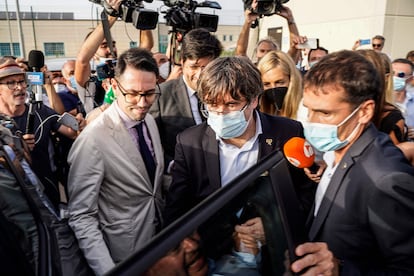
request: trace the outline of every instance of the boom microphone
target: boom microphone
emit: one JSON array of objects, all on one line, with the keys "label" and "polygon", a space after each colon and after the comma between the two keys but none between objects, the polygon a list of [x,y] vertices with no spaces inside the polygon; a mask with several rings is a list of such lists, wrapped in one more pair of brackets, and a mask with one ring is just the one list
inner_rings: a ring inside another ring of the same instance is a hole
[{"label": "boom microphone", "polygon": [[314,163],[315,153],[312,146],[304,138],[300,137],[293,137],[285,143],[283,148],[284,154],[288,161],[294,166],[300,168],[309,168],[313,174],[318,170],[319,166]]}]

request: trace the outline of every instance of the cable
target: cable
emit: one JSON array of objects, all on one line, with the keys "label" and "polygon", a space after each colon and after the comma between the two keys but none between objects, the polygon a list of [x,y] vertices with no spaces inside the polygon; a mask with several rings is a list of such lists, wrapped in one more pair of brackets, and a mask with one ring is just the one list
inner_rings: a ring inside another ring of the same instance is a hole
[{"label": "cable", "polygon": [[43,134],[43,125],[50,119],[54,117],[58,117],[61,115],[55,114],[54,114],[48,117],[44,120],[42,122],[42,119],[39,113],[36,110],[35,114],[36,114],[38,118],[41,123],[40,124],[37,128],[34,134],[35,135],[37,134],[40,129],[40,134],[38,139],[34,141],[36,145],[40,140]]}]

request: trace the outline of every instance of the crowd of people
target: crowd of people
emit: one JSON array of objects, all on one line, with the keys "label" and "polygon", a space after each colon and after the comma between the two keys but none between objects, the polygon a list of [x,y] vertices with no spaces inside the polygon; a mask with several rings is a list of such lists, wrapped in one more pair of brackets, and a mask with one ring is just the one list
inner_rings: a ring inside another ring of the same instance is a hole
[{"label": "crowd of people", "polygon": [[[290,34],[290,48],[286,54],[270,37],[257,41],[253,58],[246,57],[250,27],[258,18],[253,0],[252,8],[247,9],[234,57],[220,57],[222,46],[219,40],[205,28],[192,29],[185,34],[180,49],[180,63],[176,64],[168,54],[151,52],[153,43],[151,31],[141,31],[140,47],[126,50],[119,55],[114,41],[99,24],[85,39],[75,60],[66,61],[60,71],[50,71],[45,67],[41,69],[45,77],[43,102],[30,101],[26,74],[28,69],[23,61],[9,56],[0,58],[0,112],[14,136],[22,140],[24,156],[42,185],[42,190],[56,213],[67,208],[69,223],[89,266],[96,275],[102,275],[127,258],[168,225],[268,155],[280,149],[291,137],[304,137],[317,151],[318,171],[288,167],[302,212],[308,217],[306,229],[309,241],[295,248],[298,259],[289,266],[292,272],[310,275],[414,275],[414,74],[414,50],[404,57],[392,59],[382,51],[386,39],[378,34],[371,39],[372,49],[361,49],[361,40],[357,40],[351,49],[331,52],[319,45],[306,53],[306,68],[302,66],[303,52],[297,45],[307,41],[306,37],[300,35],[291,10],[284,5],[276,14],[286,19]],[[260,254],[258,246],[266,244],[260,219],[252,215],[244,225],[234,225],[233,235]],[[194,251],[203,235],[196,232],[181,242],[182,255]],[[187,266],[185,275],[208,275],[208,262],[203,261],[197,269]],[[36,254],[32,239],[22,241],[35,271]],[[77,129],[65,125],[59,119],[64,112],[71,113],[79,125]],[[100,63],[109,66],[111,73],[100,80],[95,73]],[[164,263],[160,261],[148,270],[146,275],[161,275]],[[15,207],[0,200],[3,214]],[[122,0],[107,1],[117,11]],[[108,15],[109,29],[118,18]],[[7,166],[0,162],[1,173],[6,175]]]}]

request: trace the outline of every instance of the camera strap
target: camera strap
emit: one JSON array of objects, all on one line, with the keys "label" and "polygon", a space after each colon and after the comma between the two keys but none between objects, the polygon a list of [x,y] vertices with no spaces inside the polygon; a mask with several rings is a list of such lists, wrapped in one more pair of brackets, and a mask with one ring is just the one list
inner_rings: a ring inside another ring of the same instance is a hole
[{"label": "camera strap", "polygon": [[101,19],[103,28],[104,36],[107,42],[108,47],[109,45],[110,52],[113,57],[115,57],[115,55],[113,49],[113,43],[109,25],[108,17],[105,11],[102,11],[101,15]]}]

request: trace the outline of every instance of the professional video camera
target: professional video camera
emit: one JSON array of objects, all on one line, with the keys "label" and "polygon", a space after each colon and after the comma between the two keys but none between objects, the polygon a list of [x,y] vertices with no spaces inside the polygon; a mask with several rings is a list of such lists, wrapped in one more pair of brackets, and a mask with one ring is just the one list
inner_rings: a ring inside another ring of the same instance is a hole
[{"label": "professional video camera", "polygon": [[[260,15],[269,16],[275,14],[276,12],[281,10],[282,4],[286,4],[289,0],[257,0],[257,6],[254,12]],[[252,3],[252,0],[243,0],[245,9],[250,8]]]},{"label": "professional video camera", "polygon": [[[122,1],[121,5],[118,12],[113,9],[105,0],[89,0],[89,1],[100,5],[104,7],[106,13],[112,16],[120,17],[123,21],[127,23],[131,23],[138,29],[142,30],[146,30],[155,29],[158,22],[158,12],[144,8],[142,0],[126,0]],[[153,2],[153,0],[145,0],[145,2],[149,3]]]},{"label": "professional video camera", "polygon": [[218,16],[209,14],[196,13],[195,9],[199,7],[204,7],[216,9],[221,9],[220,3],[213,1],[206,1],[199,3],[197,1],[189,0],[162,0],[166,6],[171,8],[165,12],[166,14],[164,17],[168,26],[172,26],[174,32],[177,31],[184,33],[184,34],[192,29],[197,28],[204,28],[214,33],[217,29],[218,21]]},{"label": "professional video camera", "polygon": [[111,59],[109,60],[107,60],[103,63],[96,66],[96,74],[98,78],[99,81],[102,81],[103,79],[110,78],[114,78],[115,74],[115,69],[117,61],[118,60]]}]

